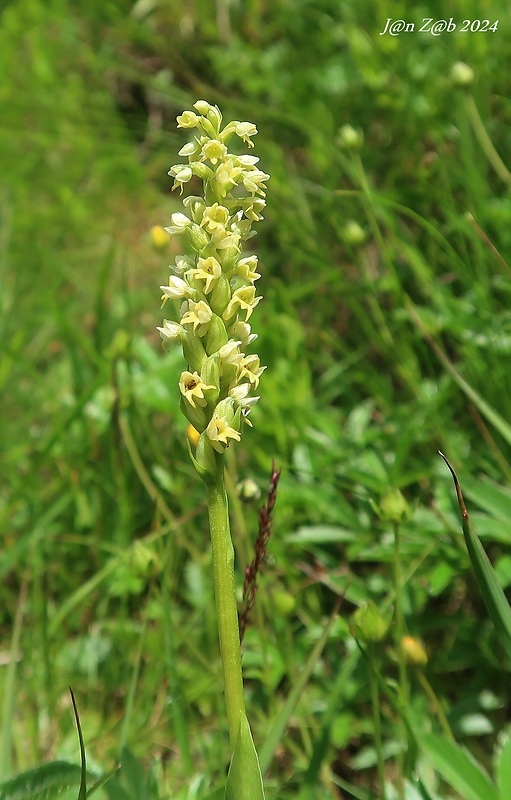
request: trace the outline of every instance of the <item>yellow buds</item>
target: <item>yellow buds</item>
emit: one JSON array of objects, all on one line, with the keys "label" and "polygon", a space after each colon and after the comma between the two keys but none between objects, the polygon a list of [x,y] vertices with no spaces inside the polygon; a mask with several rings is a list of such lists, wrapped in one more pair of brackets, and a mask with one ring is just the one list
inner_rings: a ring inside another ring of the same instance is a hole
[{"label": "yellow buds", "polygon": [[157,250],[162,250],[168,247],[169,241],[169,237],[168,235],[162,226],[156,226],[151,227],[150,233],[151,241],[153,247]]},{"label": "yellow buds", "polygon": [[404,653],[407,662],[412,666],[421,667],[426,665],[428,661],[428,656],[422,643],[419,639],[409,636],[404,636],[401,642],[401,647]]}]

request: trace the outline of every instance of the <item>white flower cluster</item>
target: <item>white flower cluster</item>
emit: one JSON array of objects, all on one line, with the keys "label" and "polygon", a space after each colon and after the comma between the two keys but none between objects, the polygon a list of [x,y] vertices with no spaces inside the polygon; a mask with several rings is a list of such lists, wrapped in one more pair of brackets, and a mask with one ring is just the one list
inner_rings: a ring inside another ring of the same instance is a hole
[{"label": "white flower cluster", "polygon": [[242,424],[259,398],[250,393],[257,388],[263,370],[258,355],[245,355],[245,349],[256,337],[248,322],[261,297],[256,295],[255,281],[259,278],[257,256],[241,257],[242,242],[255,235],[251,224],[260,220],[265,204],[265,181],[270,177],[257,167],[258,158],[248,155],[232,155],[226,149],[229,141],[235,134],[252,147],[251,137],[258,132],[252,123],[233,121],[222,128],[222,116],[218,108],[200,100],[194,106],[195,112],[187,111],[177,118],[178,127],[196,129],[194,141],[184,146],[178,154],[188,158],[188,163],[173,166],[168,173],[175,178],[173,188],[182,187],[195,176],[203,181],[203,196],[187,196],[183,202],[187,213],[176,213],[171,216],[171,225],[165,229],[172,236],[186,234],[195,254],[193,258],[185,255],[176,256],[167,287],[162,285],[163,302],[170,298],[182,300],[180,323],[165,320],[159,331],[164,342],[181,342],[188,369],[182,373],[179,384],[182,412],[201,435],[197,446],[196,465],[207,471],[214,461],[214,451],[222,454],[230,439],[240,441]]}]

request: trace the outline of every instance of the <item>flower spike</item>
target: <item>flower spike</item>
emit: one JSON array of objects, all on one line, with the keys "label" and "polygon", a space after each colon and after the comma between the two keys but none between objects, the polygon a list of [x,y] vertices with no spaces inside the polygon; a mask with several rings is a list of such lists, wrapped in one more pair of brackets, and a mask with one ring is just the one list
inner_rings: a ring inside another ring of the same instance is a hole
[{"label": "flower spike", "polygon": [[254,395],[264,368],[255,354],[245,355],[244,348],[257,338],[247,323],[261,299],[256,293],[255,282],[260,278],[257,255],[242,254],[243,243],[255,235],[252,225],[262,218],[268,175],[257,167],[259,159],[251,155],[234,155],[227,150],[230,140],[236,136],[249,147],[253,147],[252,137],[257,134],[256,126],[248,122],[232,121],[223,127],[220,109],[202,100],[177,118],[178,127],[192,130],[193,140],[178,152],[187,162],[172,166],[169,173],[180,193],[192,177],[202,179],[203,195],[187,197],[183,201],[185,213],[174,213],[166,230],[171,236],[185,235],[194,254],[176,256],[167,286],[161,286],[164,302],[169,299],[181,301],[180,320],[176,322],[166,320],[158,330],[165,346],[180,342],[187,364],[179,382],[182,410],[197,430],[198,441],[193,461],[203,479],[214,467],[216,454],[222,454],[232,441],[239,441],[247,414],[259,398]]}]

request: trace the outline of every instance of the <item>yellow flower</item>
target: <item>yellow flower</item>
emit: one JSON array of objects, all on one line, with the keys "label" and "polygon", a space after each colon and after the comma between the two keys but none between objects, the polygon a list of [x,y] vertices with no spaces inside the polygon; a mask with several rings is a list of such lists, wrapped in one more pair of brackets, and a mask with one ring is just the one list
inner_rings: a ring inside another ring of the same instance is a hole
[{"label": "yellow flower", "polygon": [[256,354],[252,354],[245,357],[239,362],[238,382],[247,377],[250,383],[253,384],[255,389],[257,389],[259,383],[259,379],[266,367],[260,367],[260,358]]},{"label": "yellow flower", "polygon": [[201,226],[205,227],[207,231],[211,233],[218,227],[225,227],[229,217],[229,212],[227,208],[216,203],[212,204],[214,205],[205,208],[202,221]]},{"label": "yellow flower", "polygon": [[181,324],[193,324],[194,332],[196,332],[198,336],[203,336],[208,330],[213,314],[212,310],[206,302],[202,301],[196,302],[189,300],[188,305],[189,310],[185,313],[181,319]]},{"label": "yellow flower", "polygon": [[210,292],[214,284],[218,279],[222,273],[222,269],[217,259],[212,256],[205,258],[198,257],[198,268],[189,271],[187,274],[199,280],[206,280],[204,291],[206,294]]},{"label": "yellow flower", "polygon": [[238,308],[247,312],[246,313],[245,322],[247,322],[256,306],[262,298],[261,296],[257,297],[255,295],[255,286],[245,286],[235,291],[226,309],[223,314],[223,318],[227,320],[232,317]]},{"label": "yellow flower", "polygon": [[208,385],[203,382],[197,372],[191,373],[188,371],[184,371],[181,375],[179,386],[181,392],[186,399],[194,408],[198,407],[204,407],[207,405],[207,401],[204,395],[204,390],[216,388],[212,385]]},{"label": "yellow flower", "polygon": [[229,426],[227,422],[223,419],[214,417],[207,426],[206,433],[213,447],[217,452],[222,453],[225,448],[229,446],[229,439],[240,441],[241,437],[240,433],[233,428]]},{"label": "yellow flower", "polygon": [[169,237],[162,226],[153,226],[150,231],[152,245],[158,250],[161,250],[167,247],[169,243]]}]

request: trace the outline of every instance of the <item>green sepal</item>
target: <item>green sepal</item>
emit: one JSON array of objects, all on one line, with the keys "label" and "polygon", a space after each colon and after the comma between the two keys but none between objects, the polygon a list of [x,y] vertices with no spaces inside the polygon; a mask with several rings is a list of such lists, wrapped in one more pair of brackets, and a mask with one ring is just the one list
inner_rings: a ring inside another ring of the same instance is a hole
[{"label": "green sepal", "polygon": [[227,343],[229,338],[224,323],[218,315],[214,315],[211,321],[207,332],[203,339],[205,347],[206,353],[210,355],[219,351],[221,347]]},{"label": "green sepal", "polygon": [[228,272],[232,270],[236,264],[239,259],[241,255],[240,248],[233,246],[223,250],[219,260],[222,266],[223,272]]},{"label": "green sepal", "polygon": [[180,410],[186,418],[193,426],[197,431],[202,432],[207,424],[207,419],[205,409],[201,407],[194,407],[181,395],[180,406]]},{"label": "green sepal", "polygon": [[192,452],[190,443],[187,439],[188,451],[193,464],[197,472],[207,486],[215,483],[218,471],[218,465],[215,452],[206,434],[204,432],[199,438],[196,448],[195,455]]},{"label": "green sepal", "polygon": [[209,304],[215,314],[222,316],[230,301],[231,297],[231,289],[229,280],[226,275],[222,274],[218,279],[209,297]]},{"label": "green sepal", "polygon": [[218,400],[220,393],[220,380],[219,357],[217,353],[206,358],[203,363],[201,371],[201,378],[204,383],[208,385],[212,385],[214,389],[203,389],[204,396],[207,400],[210,406],[214,406]]},{"label": "green sepal", "polygon": [[197,176],[203,180],[209,181],[213,178],[215,173],[212,169],[202,162],[195,161],[191,166],[193,173]]},{"label": "green sepal", "polygon": [[193,249],[197,252],[201,252],[209,243],[209,238],[205,230],[193,222],[191,225],[187,225],[186,231]]},{"label": "green sepal", "polygon": [[199,372],[206,357],[206,353],[200,339],[195,335],[189,331],[184,331],[181,337],[181,341],[183,349],[183,354],[185,359],[192,370]]},{"label": "green sepal", "polygon": [[248,721],[244,713],[241,713],[240,727],[236,741],[229,769],[225,793],[225,800],[265,800],[262,776],[257,753],[252,737]]},{"label": "green sepal", "polygon": [[225,421],[229,426],[234,427],[233,423],[236,418],[236,405],[234,399],[228,396],[217,404],[213,412],[213,417],[225,420]]}]

